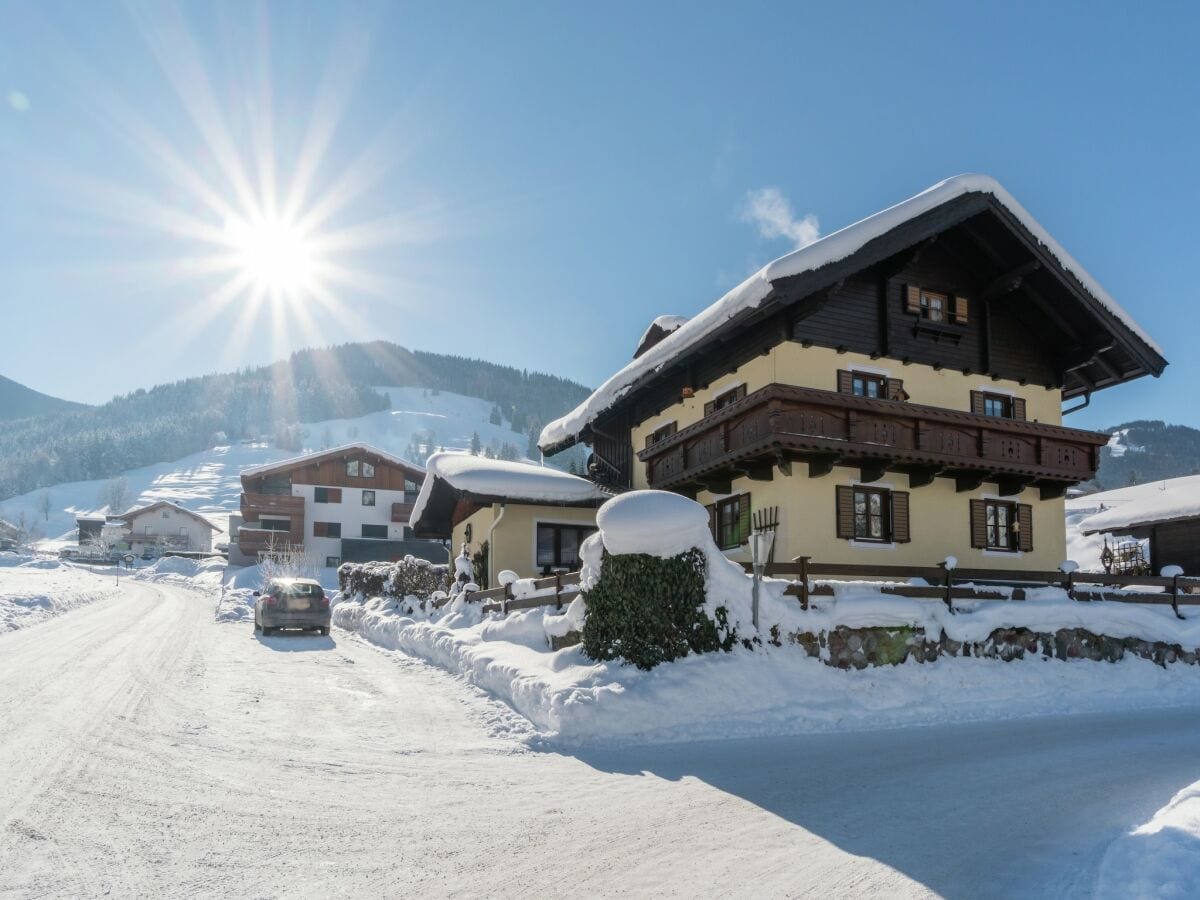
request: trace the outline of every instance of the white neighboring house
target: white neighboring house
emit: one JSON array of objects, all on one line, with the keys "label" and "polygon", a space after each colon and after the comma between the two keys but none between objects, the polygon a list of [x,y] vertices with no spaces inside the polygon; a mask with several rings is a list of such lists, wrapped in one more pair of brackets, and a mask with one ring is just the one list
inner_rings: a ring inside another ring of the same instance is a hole
[{"label": "white neighboring house", "polygon": [[147,551],[161,553],[168,551],[203,552],[213,552],[213,533],[219,530],[212,522],[200,515],[177,504],[167,501],[157,501],[146,506],[129,510],[119,517],[125,524],[125,538],[133,554],[140,555]]}]

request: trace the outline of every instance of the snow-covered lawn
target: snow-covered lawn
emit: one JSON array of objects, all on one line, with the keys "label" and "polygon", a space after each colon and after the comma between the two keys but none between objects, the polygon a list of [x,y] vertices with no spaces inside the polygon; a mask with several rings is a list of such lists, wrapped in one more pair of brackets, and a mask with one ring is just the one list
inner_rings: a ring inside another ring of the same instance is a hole
[{"label": "snow-covered lawn", "polygon": [[96,600],[115,594],[117,590],[115,576],[100,570],[90,570],[43,557],[24,556],[12,553],[0,553],[0,633],[11,631],[39,623]]}]

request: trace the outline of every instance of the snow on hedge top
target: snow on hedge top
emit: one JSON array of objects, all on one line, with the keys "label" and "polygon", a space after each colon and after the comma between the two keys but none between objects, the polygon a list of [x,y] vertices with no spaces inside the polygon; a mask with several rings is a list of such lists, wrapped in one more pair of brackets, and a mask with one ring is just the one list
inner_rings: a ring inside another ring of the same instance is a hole
[{"label": "snow on hedge top", "polygon": [[771,262],[612,376],[578,407],[565,416],[546,425],[538,442],[543,449],[577,437],[585,427],[627,393],[640,378],[659,369],[693,346],[701,342],[736,315],[759,306],[770,293],[773,281],[807,272],[848,257],[873,240],[912,219],[968,193],[988,193],[1006,208],[1083,286],[1102,305],[1159,355],[1162,350],[1075,259],[992,177],[966,173],[941,182],[911,198],[857,222]]},{"label": "snow on hedge top", "polygon": [[1084,519],[1078,527],[1086,534],[1111,531],[1153,523],[1200,517],[1200,475],[1192,475],[1123,488],[1105,493],[1089,495],[1075,500],[1076,504],[1088,503],[1101,507],[1100,511]]},{"label": "snow on hedge top", "polygon": [[711,541],[708,512],[701,504],[677,494],[654,490],[639,490],[622,494],[610,500],[601,507],[597,515],[597,523],[604,546],[612,554],[647,554],[663,558],[670,558],[693,548],[705,548]]},{"label": "snow on hedge top", "polygon": [[501,498],[516,502],[558,504],[605,500],[609,496],[590,481],[554,468],[518,462],[499,460],[457,452],[441,451],[430,456],[426,462],[427,474],[410,517],[410,522],[417,522],[423,513],[436,480],[443,480],[458,490],[479,496]]}]

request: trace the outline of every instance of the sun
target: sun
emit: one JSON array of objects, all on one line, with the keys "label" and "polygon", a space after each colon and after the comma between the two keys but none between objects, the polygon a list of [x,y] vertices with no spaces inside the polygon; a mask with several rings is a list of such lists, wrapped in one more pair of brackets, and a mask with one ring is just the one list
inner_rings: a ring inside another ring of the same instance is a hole
[{"label": "sun", "polygon": [[277,215],[256,215],[248,218],[233,218],[226,222],[225,228],[234,268],[256,289],[266,294],[288,300],[297,300],[313,292],[318,286],[320,263],[316,242],[298,223]]}]

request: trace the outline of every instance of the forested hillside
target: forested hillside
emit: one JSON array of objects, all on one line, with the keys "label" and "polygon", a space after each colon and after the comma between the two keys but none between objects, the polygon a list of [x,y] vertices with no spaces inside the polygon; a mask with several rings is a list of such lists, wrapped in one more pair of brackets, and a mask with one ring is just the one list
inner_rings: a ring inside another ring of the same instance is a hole
[{"label": "forested hillside", "polygon": [[388,408],[389,399],[373,389],[378,386],[414,387],[451,391],[488,400],[522,437],[513,441],[525,447],[527,433],[578,404],[589,392],[584,386],[553,376],[522,371],[477,360],[412,351],[384,341],[299,351],[288,359],[267,366],[188,379],[121,396],[98,407],[71,410],[10,422],[0,433],[0,500],[57,483],[108,477],[129,469],[176,459],[223,442],[249,438],[268,438],[284,448],[299,448],[302,423],[356,417]]},{"label": "forested hillside", "polygon": [[11,420],[75,409],[85,409],[84,405],[61,399],[36,391],[6,377],[0,375],[0,420]]},{"label": "forested hillside", "polygon": [[1100,467],[1095,482],[1098,490],[1109,490],[1129,485],[1200,473],[1200,430],[1185,426],[1167,424],[1161,421],[1136,420],[1106,430],[1116,436],[1112,443],[1102,449]]}]

